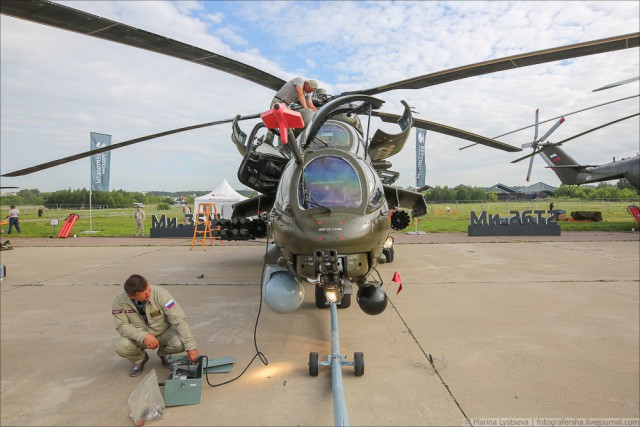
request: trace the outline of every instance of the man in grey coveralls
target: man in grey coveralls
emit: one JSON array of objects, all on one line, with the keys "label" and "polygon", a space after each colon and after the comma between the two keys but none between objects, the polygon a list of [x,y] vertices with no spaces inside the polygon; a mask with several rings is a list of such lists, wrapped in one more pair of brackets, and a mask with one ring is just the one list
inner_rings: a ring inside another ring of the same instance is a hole
[{"label": "man in grey coveralls", "polygon": [[317,110],[312,101],[310,95],[317,90],[318,86],[317,81],[312,79],[306,80],[301,77],[296,77],[283,85],[281,89],[275,95],[271,103],[271,107],[277,103],[282,102],[289,104],[297,101],[305,109]]},{"label": "man in grey coveralls", "polygon": [[115,296],[112,303],[112,312],[115,329],[121,335],[116,344],[116,352],[133,363],[133,367],[129,370],[129,375],[134,377],[140,374],[149,358],[146,349],[156,349],[163,365],[168,368],[172,364],[171,354],[181,353],[186,350],[188,359],[193,362],[198,358],[198,351],[184,313],[168,291],[156,286],[151,286],[147,280],[142,276],[136,274],[129,277],[124,284],[124,290]]}]

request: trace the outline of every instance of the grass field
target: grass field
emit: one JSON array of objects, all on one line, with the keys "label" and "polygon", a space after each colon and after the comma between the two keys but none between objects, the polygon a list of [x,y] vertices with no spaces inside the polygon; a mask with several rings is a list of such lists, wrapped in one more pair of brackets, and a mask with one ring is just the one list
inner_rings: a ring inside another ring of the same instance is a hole
[{"label": "grass field", "polygon": [[[48,237],[54,235],[54,228],[51,223],[51,219],[59,219],[59,225],[55,227],[56,236],[65,219],[70,213],[77,213],[80,217],[72,233],[80,237],[103,236],[101,237],[134,236],[136,226],[133,214],[135,210],[131,208],[90,210],[46,210],[41,218],[37,214],[37,206],[18,206],[21,211],[20,224],[22,230],[21,237]],[[426,231],[432,233],[467,232],[470,211],[474,211],[479,215],[483,210],[490,214],[498,214],[502,217],[510,217],[509,211],[546,210],[549,206],[549,200],[544,201],[467,202],[428,203],[429,214],[418,222],[418,231]],[[603,222],[577,222],[559,221],[562,231],[629,231],[633,228],[638,229],[638,225],[627,211],[627,207],[632,204],[639,204],[639,200],[623,201],[609,201],[569,200],[554,200],[554,208],[565,210],[569,219],[571,211],[598,211],[602,213]],[[145,228],[148,236],[151,225],[151,215],[175,217],[180,224],[182,220],[182,208],[172,206],[169,210],[158,211],[156,205],[148,205],[145,209],[146,215]],[[413,231],[417,228],[413,221],[405,231]],[[10,208],[2,206],[3,218]],[[3,225],[2,229],[6,238],[7,225]],[[99,231],[94,234],[83,233],[86,231]]]}]

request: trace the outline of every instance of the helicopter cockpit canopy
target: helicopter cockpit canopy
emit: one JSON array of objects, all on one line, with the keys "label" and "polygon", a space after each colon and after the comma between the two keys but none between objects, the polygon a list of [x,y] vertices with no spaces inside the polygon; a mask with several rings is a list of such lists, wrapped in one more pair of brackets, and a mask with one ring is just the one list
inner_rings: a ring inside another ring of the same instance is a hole
[{"label": "helicopter cockpit canopy", "polygon": [[[368,114],[370,111],[379,109],[385,102],[373,97],[362,95],[349,95],[336,98],[332,100],[322,107],[316,114],[311,122],[306,127],[301,139],[302,147],[304,149],[317,144],[316,138],[322,139],[323,135],[334,133],[339,131],[334,127],[328,127],[327,123],[330,119],[334,123],[339,122],[343,122],[349,125],[362,136],[363,132],[358,115],[363,114]],[[353,150],[355,148],[352,144],[349,149]],[[347,129],[346,125],[343,129]]]},{"label": "helicopter cockpit canopy", "polygon": [[304,167],[298,190],[298,203],[304,209],[315,207],[327,208],[336,207],[356,208],[360,206],[363,200],[360,180],[353,166],[345,160],[336,156],[322,156],[314,159]]},{"label": "helicopter cockpit canopy", "polygon": [[301,169],[293,162],[289,163],[283,172],[283,178],[277,192],[275,200],[275,207],[286,212],[291,212],[292,208],[291,203],[296,204],[296,210],[306,210],[317,208],[322,210],[331,211],[337,208],[341,210],[370,210],[378,208],[386,201],[381,180],[373,167],[361,158],[350,156],[345,156],[342,150],[327,149],[313,154],[311,159]]},{"label": "helicopter cockpit canopy", "polygon": [[356,153],[358,145],[363,145],[363,139],[353,127],[349,126],[342,122],[333,120],[327,122],[320,128],[312,142],[311,147],[328,147],[342,149]]}]

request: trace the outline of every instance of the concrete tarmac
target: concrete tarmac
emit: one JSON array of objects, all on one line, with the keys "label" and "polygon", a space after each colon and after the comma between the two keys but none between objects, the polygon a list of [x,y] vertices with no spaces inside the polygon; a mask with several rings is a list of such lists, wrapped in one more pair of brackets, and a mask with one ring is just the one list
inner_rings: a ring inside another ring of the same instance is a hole
[{"label": "concrete tarmac", "polygon": [[[395,261],[378,268],[390,298],[387,310],[377,317],[362,313],[354,299],[350,309],[339,310],[341,352],[351,361],[355,352],[364,352],[365,375],[356,378],[351,367],[342,368],[350,425],[418,426],[467,425],[543,425],[546,419],[593,419],[637,423],[640,415],[640,233],[630,233],[565,233],[558,237],[468,237],[463,234],[396,235]],[[113,347],[118,336],[112,326],[111,301],[129,274],[138,273],[169,290],[186,312],[200,352],[210,358],[232,356],[237,360],[231,373],[209,375],[210,383],[220,383],[237,377],[255,356],[254,329],[260,301],[263,241],[190,248],[191,240],[82,237],[75,239],[33,239],[10,236],[14,249],[0,253],[8,274],[1,284],[0,425],[132,426],[127,398],[147,373],[154,369],[161,382],[169,375],[153,351],[141,377],[129,378],[130,363],[116,354]],[[321,358],[331,353],[329,310],[315,309],[312,287],[308,287],[303,306],[293,314],[279,315],[263,307],[257,328],[256,343],[269,365],[256,358],[246,372],[234,382],[213,388],[203,384],[201,404],[168,408],[152,425],[309,426],[334,425],[330,369],[321,367],[319,377],[308,376],[308,352],[318,352]],[[401,273],[402,291],[391,280],[395,271]]]}]

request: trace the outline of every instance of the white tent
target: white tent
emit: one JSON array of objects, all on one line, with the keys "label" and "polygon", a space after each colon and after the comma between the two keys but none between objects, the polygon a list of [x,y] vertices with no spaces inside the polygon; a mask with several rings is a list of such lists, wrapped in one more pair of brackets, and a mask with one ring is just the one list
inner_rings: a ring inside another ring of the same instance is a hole
[{"label": "white tent", "polygon": [[234,190],[225,179],[222,183],[217,186],[212,192],[195,198],[194,201],[194,208],[193,212],[195,221],[195,215],[198,214],[198,207],[200,203],[210,202],[215,203],[217,213],[223,218],[231,219],[233,204],[248,198],[243,196]]}]

